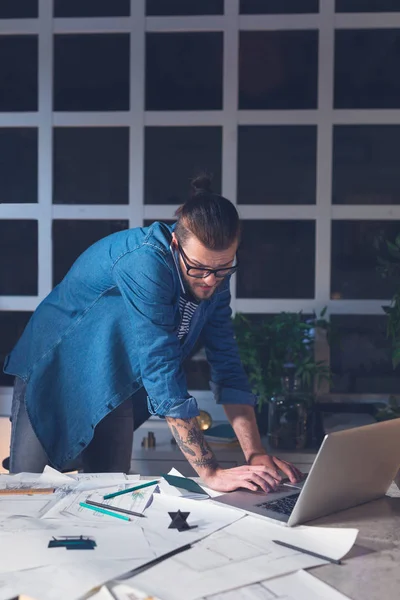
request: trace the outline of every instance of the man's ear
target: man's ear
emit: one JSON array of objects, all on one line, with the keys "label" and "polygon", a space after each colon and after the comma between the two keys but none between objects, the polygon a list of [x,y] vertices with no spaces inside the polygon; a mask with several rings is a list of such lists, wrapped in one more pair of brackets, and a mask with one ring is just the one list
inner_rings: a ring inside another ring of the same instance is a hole
[{"label": "man's ear", "polygon": [[171,242],[174,249],[177,250],[178,248],[178,242],[177,238],[174,231],[173,233],[172,231],[172,242]]}]

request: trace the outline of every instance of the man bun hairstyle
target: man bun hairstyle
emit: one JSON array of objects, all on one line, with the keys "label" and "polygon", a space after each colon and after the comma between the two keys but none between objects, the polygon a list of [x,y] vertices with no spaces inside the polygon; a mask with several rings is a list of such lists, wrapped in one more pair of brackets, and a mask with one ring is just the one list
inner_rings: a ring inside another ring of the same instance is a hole
[{"label": "man bun hairstyle", "polygon": [[175,213],[178,218],[175,233],[178,240],[182,245],[193,234],[208,250],[226,250],[240,237],[240,222],[238,213],[232,202],[220,195],[213,192],[211,185],[211,178],[205,173],[192,180],[191,185],[192,192],[189,198]]}]

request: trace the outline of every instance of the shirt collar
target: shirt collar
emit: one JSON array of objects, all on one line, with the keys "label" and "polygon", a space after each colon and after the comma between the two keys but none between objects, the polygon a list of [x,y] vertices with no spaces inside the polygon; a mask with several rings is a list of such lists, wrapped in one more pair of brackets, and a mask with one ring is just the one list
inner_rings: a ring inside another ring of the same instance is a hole
[{"label": "shirt collar", "polygon": [[180,269],[179,260],[179,256],[177,252],[173,247],[172,243],[171,242],[170,249],[171,253],[176,267],[181,286],[182,291],[185,295],[186,291],[185,286],[182,278]]}]

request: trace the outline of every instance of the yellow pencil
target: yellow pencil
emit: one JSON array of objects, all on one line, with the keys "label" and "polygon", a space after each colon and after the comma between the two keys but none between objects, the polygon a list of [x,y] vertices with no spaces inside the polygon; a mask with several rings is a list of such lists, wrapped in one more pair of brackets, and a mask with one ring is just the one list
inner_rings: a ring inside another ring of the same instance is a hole
[{"label": "yellow pencil", "polygon": [[54,488],[25,488],[27,489],[19,488],[11,489],[13,488],[8,488],[6,489],[0,489],[0,495],[26,495],[43,494],[47,494],[54,493]]}]

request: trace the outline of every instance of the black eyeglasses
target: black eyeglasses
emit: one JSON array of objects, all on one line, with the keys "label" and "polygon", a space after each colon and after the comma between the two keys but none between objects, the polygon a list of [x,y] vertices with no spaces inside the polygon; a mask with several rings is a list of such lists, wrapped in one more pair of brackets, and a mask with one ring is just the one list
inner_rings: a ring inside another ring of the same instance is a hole
[{"label": "black eyeglasses", "polygon": [[236,257],[236,263],[232,267],[213,269],[197,267],[191,265],[188,261],[189,259],[183,250],[180,244],[178,242],[178,249],[183,261],[186,268],[187,275],[191,277],[202,279],[208,277],[211,273],[217,278],[224,278],[236,272],[238,267],[238,262]]}]

